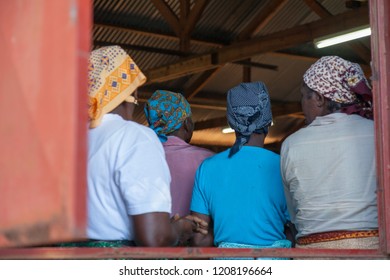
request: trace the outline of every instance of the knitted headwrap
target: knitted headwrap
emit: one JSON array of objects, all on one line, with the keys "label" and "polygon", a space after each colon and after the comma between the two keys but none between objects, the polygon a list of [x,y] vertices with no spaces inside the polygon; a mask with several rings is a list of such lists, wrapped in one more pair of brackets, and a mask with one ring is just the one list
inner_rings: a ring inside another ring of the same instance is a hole
[{"label": "knitted headwrap", "polygon": [[345,60],[337,56],[325,56],[320,59],[311,66],[304,74],[303,79],[306,85],[312,90],[335,102],[343,104],[341,111],[348,114],[358,114],[371,120],[373,116],[372,103],[372,94],[370,86],[361,68],[358,64]]},{"label": "knitted headwrap", "polygon": [[266,87],[263,82],[253,82],[251,83],[242,83],[228,91],[227,96],[227,119],[230,126],[236,131],[237,135],[236,141],[230,151],[229,158],[239,151],[242,146],[248,142],[252,133],[264,134],[268,134],[268,128],[272,121],[272,115],[269,95]]},{"label": "knitted headwrap", "polygon": [[108,46],[92,51],[89,60],[89,71],[88,75],[89,81],[89,109],[88,111],[90,123],[90,128],[98,127],[104,114],[108,113],[114,109],[124,101],[135,103],[135,98],[131,95],[137,88],[146,82],[146,78],[128,54],[120,46]]},{"label": "knitted headwrap", "polygon": [[191,110],[190,105],[182,94],[163,90],[156,90],[150,98],[146,103],[144,109],[145,115],[148,122],[150,128],[154,130],[158,136],[161,142],[167,142],[167,134],[175,131],[181,127],[185,119],[191,116]]}]

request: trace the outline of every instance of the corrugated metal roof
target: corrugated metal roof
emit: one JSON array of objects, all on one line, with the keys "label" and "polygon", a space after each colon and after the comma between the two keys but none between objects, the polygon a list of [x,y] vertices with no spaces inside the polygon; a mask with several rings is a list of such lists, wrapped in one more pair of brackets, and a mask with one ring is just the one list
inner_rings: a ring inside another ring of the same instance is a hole
[{"label": "corrugated metal roof", "polygon": [[[138,65],[144,72],[153,68],[178,62],[186,56],[180,51],[180,42],[172,28],[151,1],[129,0],[94,0],[94,18],[93,39],[95,48],[101,45],[114,44],[119,44],[129,53]],[[311,42],[283,50],[284,54],[278,53],[267,53],[251,57],[251,62],[273,65],[277,66],[277,71],[252,66],[251,70],[251,81],[264,81],[269,89],[271,99],[286,102],[297,101],[301,98],[299,91],[303,72],[315,61],[315,57],[336,53],[350,60],[359,60],[355,53],[345,46],[339,46],[322,50],[315,50]],[[218,47],[231,43],[260,10],[268,5],[273,0],[210,0],[191,34],[190,54],[197,54],[208,53]],[[263,29],[259,30],[255,37],[266,35],[321,19],[301,0],[288,0],[286,3]],[[196,97],[209,99],[223,100],[228,90],[243,80],[243,66],[235,63],[228,63],[211,79],[204,86]],[[154,88],[174,90],[182,92],[203,73],[197,73],[176,79],[154,84],[152,89],[145,90],[144,97],[148,97]],[[206,109],[199,106],[193,108],[193,116],[195,121],[201,121],[224,116],[225,112],[221,110]],[[333,0],[317,1],[332,14],[336,15],[348,10],[345,6],[345,1]],[[164,1],[174,13],[180,15],[180,0],[168,0]],[[142,108],[138,108],[135,113],[136,120],[145,124]],[[205,133],[197,132],[194,139],[204,138],[211,139],[215,137]],[[370,47],[369,39],[361,39],[365,47]],[[195,0],[191,0],[191,6],[195,5]],[[208,41],[207,45],[198,41]],[[229,139],[224,136],[220,139]],[[197,103],[195,98],[192,103]]]}]

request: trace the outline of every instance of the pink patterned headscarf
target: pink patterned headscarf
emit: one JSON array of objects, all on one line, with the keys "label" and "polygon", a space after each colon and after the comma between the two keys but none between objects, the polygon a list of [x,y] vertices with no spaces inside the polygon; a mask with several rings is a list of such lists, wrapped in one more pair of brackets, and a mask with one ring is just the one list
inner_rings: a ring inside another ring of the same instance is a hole
[{"label": "pink patterned headscarf", "polygon": [[324,56],[312,65],[304,74],[303,79],[306,85],[312,90],[335,102],[343,104],[341,111],[348,114],[358,114],[366,118],[371,119],[373,114],[372,109],[372,94],[370,86],[361,68],[358,64],[345,60],[337,56]]}]

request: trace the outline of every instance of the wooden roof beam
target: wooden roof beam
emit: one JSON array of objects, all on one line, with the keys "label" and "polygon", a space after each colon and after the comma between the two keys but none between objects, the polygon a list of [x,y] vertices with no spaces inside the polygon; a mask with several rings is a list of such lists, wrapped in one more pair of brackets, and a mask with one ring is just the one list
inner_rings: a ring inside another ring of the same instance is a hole
[{"label": "wooden roof beam", "polygon": [[[180,38],[176,36],[170,34],[158,32],[160,33],[158,33],[140,29],[120,26],[112,24],[100,23],[94,23],[94,27],[97,28],[102,28],[120,31],[132,33],[150,37],[163,39],[178,42],[180,41]],[[220,47],[225,45],[227,45],[220,42],[210,41],[206,40],[202,40],[191,38],[190,39],[191,44],[196,44],[208,46],[213,47]]]},{"label": "wooden roof beam", "polygon": [[[301,112],[301,106],[300,102],[285,102],[271,101],[271,106],[273,118],[274,118],[285,115],[294,114],[300,112]],[[218,117],[220,118],[216,118],[208,120],[197,122],[195,122],[194,130],[200,130],[226,126],[228,125],[226,117]]]},{"label": "wooden roof beam", "polygon": [[168,23],[171,27],[176,35],[180,38],[181,29],[179,19],[177,16],[167,3],[163,0],[150,0]]},{"label": "wooden roof beam", "polygon": [[190,48],[190,35],[194,28],[201,15],[208,3],[208,0],[200,0],[196,1],[192,9],[191,9],[189,0],[180,0],[180,18],[175,13],[170,7],[168,3],[163,0],[151,0],[152,2],[166,20],[171,27],[175,33],[180,39],[180,50],[183,52],[188,52]]},{"label": "wooden roof beam", "polygon": [[[253,34],[257,32],[267,24],[287,2],[287,0],[275,0],[270,2],[267,6],[262,9],[261,8],[252,21],[241,31],[236,40],[239,41],[250,38]],[[191,100],[219,71],[223,65],[216,68],[208,70],[203,74],[194,82],[190,85],[185,88],[185,95],[189,101]],[[247,71],[250,71],[250,69],[247,68]]]},{"label": "wooden roof beam", "polygon": [[189,86],[187,86],[184,90],[184,95],[187,99],[188,101],[192,100],[199,91],[206,85],[208,81],[214,77],[214,76],[223,68],[219,67],[218,68],[212,69],[206,71],[199,77]]},{"label": "wooden roof beam", "polygon": [[290,47],[312,41],[316,38],[337,32],[341,30],[349,29],[364,25],[369,23],[368,12],[368,8],[364,7],[355,10],[306,24],[293,27],[289,29],[264,36],[252,39],[229,46],[223,47],[213,52],[186,59],[170,65],[159,67],[145,71],[150,83],[166,81],[187,75],[215,68],[226,63],[244,59],[260,54]]},{"label": "wooden roof beam", "polygon": [[191,34],[196,24],[199,20],[201,16],[201,15],[209,2],[208,0],[197,0],[194,5],[190,12],[188,19],[186,21],[183,32],[186,34]]},{"label": "wooden roof beam", "polygon": [[267,6],[259,10],[259,11],[252,21],[242,30],[238,36],[236,41],[242,41],[251,38],[254,34],[258,32],[266,26],[276,15],[285,5],[287,2],[287,0],[275,0],[270,2]]}]

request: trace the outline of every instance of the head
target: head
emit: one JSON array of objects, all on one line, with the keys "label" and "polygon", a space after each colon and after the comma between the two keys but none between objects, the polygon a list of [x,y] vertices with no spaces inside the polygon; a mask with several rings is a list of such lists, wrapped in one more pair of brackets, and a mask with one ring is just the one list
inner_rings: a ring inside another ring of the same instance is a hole
[{"label": "head", "polygon": [[89,71],[88,75],[89,79],[89,110],[90,128],[97,127],[100,123],[103,116],[110,112],[114,112],[120,115],[126,119],[131,119],[134,106],[137,102],[137,88],[146,82],[146,78],[132,59],[120,46],[108,46],[92,51],[89,60]]},{"label": "head", "polygon": [[235,130],[237,139],[230,152],[229,157],[234,155],[244,145],[248,142],[251,135],[255,133],[258,134],[267,134],[272,121],[272,116],[270,100],[267,88],[263,82],[253,82],[251,83],[242,83],[228,91],[227,96],[227,119],[230,126]]},{"label": "head", "polygon": [[148,100],[145,105],[144,112],[150,128],[154,130],[159,137],[162,143],[167,140],[167,136],[172,135],[179,137],[188,143],[192,139],[193,128],[192,115],[190,105],[182,94],[163,90],[157,90]]},{"label": "head", "polygon": [[306,124],[310,124],[316,117],[321,116],[340,111],[341,107],[341,104],[331,100],[316,92],[311,89],[303,82],[301,88],[301,105],[303,112],[305,116],[305,120]]},{"label": "head", "polygon": [[302,98],[302,108],[306,118],[306,122],[309,124],[318,116],[326,115],[338,111],[350,114],[358,114],[368,118],[372,118],[372,108],[371,104],[372,96],[371,90],[369,85],[360,66],[336,56],[325,56],[320,59],[309,68],[305,73],[303,77],[303,84],[301,88]]}]

